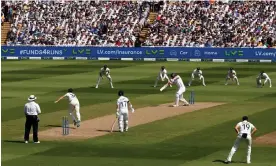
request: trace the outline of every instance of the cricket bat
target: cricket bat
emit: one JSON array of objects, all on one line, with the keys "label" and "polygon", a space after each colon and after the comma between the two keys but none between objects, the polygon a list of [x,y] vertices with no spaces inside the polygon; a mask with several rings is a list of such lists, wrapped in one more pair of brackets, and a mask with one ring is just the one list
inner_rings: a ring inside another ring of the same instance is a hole
[{"label": "cricket bat", "polygon": [[162,87],[161,86],[160,91],[162,91],[168,87],[168,83],[166,84]]},{"label": "cricket bat", "polygon": [[117,123],[117,118],[116,118],[113,123],[111,128],[110,132],[113,132],[116,121]]}]

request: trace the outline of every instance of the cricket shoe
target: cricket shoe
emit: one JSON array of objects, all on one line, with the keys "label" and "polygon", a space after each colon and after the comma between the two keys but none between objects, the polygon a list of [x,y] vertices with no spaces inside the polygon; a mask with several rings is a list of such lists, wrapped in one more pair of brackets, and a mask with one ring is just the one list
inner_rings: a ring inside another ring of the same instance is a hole
[{"label": "cricket shoe", "polygon": [[99,86],[94,87],[97,89],[98,87]]},{"label": "cricket shoe", "polygon": [[178,105],[172,105],[172,107],[178,107]]},{"label": "cricket shoe", "polygon": [[28,144],[28,141],[25,141],[25,144]]},{"label": "cricket shoe", "polygon": [[190,104],[183,104],[183,106],[190,106]]},{"label": "cricket shoe", "polygon": [[76,124],[77,127],[80,127],[80,122],[79,120]]},{"label": "cricket shoe", "polygon": [[33,143],[38,144],[41,142],[39,141]]},{"label": "cricket shoe", "polygon": [[247,161],[247,164],[251,164],[251,162],[249,161]]},{"label": "cricket shoe", "polygon": [[232,162],[227,160],[223,162],[226,164],[230,164]]},{"label": "cricket shoe", "polygon": [[74,126],[78,125],[77,124],[77,121],[75,119],[73,122]]}]

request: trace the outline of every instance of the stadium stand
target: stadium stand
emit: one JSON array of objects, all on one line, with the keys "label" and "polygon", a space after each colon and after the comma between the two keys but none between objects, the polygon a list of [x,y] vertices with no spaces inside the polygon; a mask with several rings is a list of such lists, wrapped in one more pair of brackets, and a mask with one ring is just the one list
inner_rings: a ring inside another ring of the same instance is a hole
[{"label": "stadium stand", "polygon": [[188,2],[177,2],[165,3],[162,7],[155,22],[150,27],[151,32],[146,40],[144,45],[149,46],[175,46],[198,47],[271,47],[276,46],[276,1],[252,1],[248,2],[244,1],[224,1],[226,2],[218,1],[195,1]]},{"label": "stadium stand", "polygon": [[173,1],[164,1],[152,0],[147,2],[143,1],[82,1],[69,1],[65,0],[47,1],[35,0],[37,1],[11,2],[2,2],[2,12],[4,16],[4,20],[11,23],[6,42],[7,45],[82,45],[105,46],[131,47],[136,46],[173,46],[198,47],[261,47],[265,48],[276,47],[276,2],[268,0],[258,1],[229,1],[231,0],[217,1],[210,0],[202,1],[194,1],[188,0],[179,2]]},{"label": "stadium stand", "polygon": [[147,3],[125,1],[127,2],[117,1],[108,2],[110,1],[62,1],[38,1],[14,2],[10,2],[10,6],[14,8],[15,12],[12,16],[11,25],[11,29],[8,35],[7,45],[85,45],[108,46],[132,46],[136,39],[136,35],[140,32],[146,21],[149,13],[150,7]]}]

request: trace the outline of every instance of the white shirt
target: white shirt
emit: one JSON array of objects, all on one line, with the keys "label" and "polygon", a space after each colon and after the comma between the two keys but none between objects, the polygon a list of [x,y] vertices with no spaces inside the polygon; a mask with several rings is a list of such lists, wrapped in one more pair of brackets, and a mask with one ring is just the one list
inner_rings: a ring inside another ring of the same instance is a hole
[{"label": "white shirt", "polygon": [[36,102],[32,101],[27,103],[26,102],[24,109],[25,115],[37,115],[41,113],[40,107]]},{"label": "white shirt", "polygon": [[265,73],[262,74],[260,73],[257,78],[260,79],[270,79],[268,75]]},{"label": "white shirt", "polygon": [[245,121],[240,122],[237,124],[240,130],[239,131],[238,135],[242,136],[240,135],[245,134],[251,135],[252,130],[256,127],[251,123],[245,120]]},{"label": "white shirt", "polygon": [[71,103],[79,103],[79,102],[75,94],[70,92],[67,93],[63,96],[66,97],[67,97],[70,104]]},{"label": "white shirt", "polygon": [[173,79],[171,79],[171,81],[172,83],[177,85],[178,89],[186,88],[185,87],[185,86],[183,82],[181,77],[178,75]]},{"label": "white shirt", "polygon": [[202,75],[202,71],[200,70],[195,69],[192,74],[195,75],[201,76]]},{"label": "white shirt", "polygon": [[231,73],[231,70],[228,71],[228,76],[231,77],[236,76],[236,71],[234,70],[233,69]]},{"label": "white shirt", "polygon": [[111,69],[107,68],[105,70],[103,66],[100,70],[100,74],[101,76],[106,75],[106,76],[110,74],[110,70]]},{"label": "white shirt", "polygon": [[119,113],[128,113],[128,109],[129,99],[127,97],[121,96],[120,96],[117,101],[117,105],[119,110]]}]

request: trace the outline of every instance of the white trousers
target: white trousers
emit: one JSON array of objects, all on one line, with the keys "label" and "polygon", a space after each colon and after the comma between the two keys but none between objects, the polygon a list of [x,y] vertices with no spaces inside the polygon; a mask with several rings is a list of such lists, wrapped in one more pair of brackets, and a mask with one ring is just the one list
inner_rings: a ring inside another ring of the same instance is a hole
[{"label": "white trousers", "polygon": [[[264,85],[268,82],[269,82],[269,86],[272,87],[272,83],[270,78],[266,78],[264,81],[263,85],[264,83]],[[257,78],[256,80],[257,82],[257,86],[260,87],[262,82],[261,79]]]},{"label": "white trousers", "polygon": [[[81,119],[80,110],[80,106],[79,102],[71,102],[73,103],[69,103],[69,107],[68,110],[69,114],[72,118],[72,119],[74,122],[79,121],[80,123]],[[74,110],[77,117],[77,120],[74,115]]]},{"label": "white trousers", "polygon": [[252,138],[249,134],[247,137],[248,138],[243,138],[243,137],[239,135],[235,141],[233,146],[228,156],[227,161],[230,161],[230,163],[234,154],[237,150],[241,141],[244,140],[246,141],[247,145],[247,163],[250,163],[251,161],[251,152]]},{"label": "white trousers", "polygon": [[[113,85],[111,75],[110,74],[105,76],[109,81],[111,88],[113,88]],[[102,78],[99,74],[98,80],[96,86],[97,89],[99,85],[102,79]]]},{"label": "white trousers", "polygon": [[119,128],[120,132],[128,131],[128,113],[120,113],[120,115],[118,117]]},{"label": "white trousers", "polygon": [[226,85],[228,85],[228,82],[231,78],[231,80],[236,82],[237,85],[239,85],[239,81],[237,77],[238,76],[231,76],[227,75],[226,78],[225,86]]},{"label": "white trousers", "polygon": [[[158,82],[161,78],[160,75],[158,75],[155,82],[154,87],[156,87],[158,83]],[[165,80],[166,79],[169,81],[170,80],[168,76],[167,75],[166,73],[164,76]]]},{"label": "white trousers", "polygon": [[[205,86],[205,80],[203,75],[198,75],[200,81],[202,81],[202,85]],[[194,74],[192,74],[189,82],[189,87],[191,85],[193,80],[194,80]]]},{"label": "white trousers", "polygon": [[175,105],[178,106],[179,104],[179,100],[183,102],[185,103],[183,104],[188,104],[188,103],[183,96],[183,94],[186,90],[186,88],[185,87],[178,89],[178,91],[176,92]]}]

